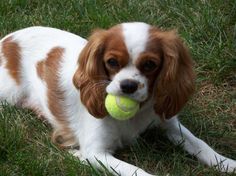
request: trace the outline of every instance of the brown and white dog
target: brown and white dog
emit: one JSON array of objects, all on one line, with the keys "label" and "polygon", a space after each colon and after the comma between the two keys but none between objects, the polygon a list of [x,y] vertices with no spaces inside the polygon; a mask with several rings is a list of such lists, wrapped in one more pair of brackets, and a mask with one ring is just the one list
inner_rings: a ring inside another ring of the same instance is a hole
[{"label": "brown and white dog", "polygon": [[[53,141],[65,147],[70,146],[80,146],[70,152],[82,160],[87,159],[96,167],[100,167],[99,160],[113,173],[117,172],[124,176],[136,175],[143,176],[150,175],[141,169],[118,159],[112,156],[113,152],[118,148],[131,142],[152,123],[165,129],[168,138],[175,144],[181,144],[186,151],[196,156],[198,160],[209,166],[214,166],[222,172],[233,172],[236,168],[236,162],[217,153],[204,142],[196,137],[178,121],[177,115],[194,91],[194,78],[193,65],[187,49],[174,31],[162,31],[157,28],[144,23],[135,22],[119,24],[107,30],[98,30],[93,33],[88,41],[76,35],[61,30],[45,27],[31,27],[9,34],[0,41],[0,100],[4,100],[13,105],[17,105],[34,110],[38,114],[44,116],[53,127]],[[107,93],[127,96],[141,103],[141,109],[132,119],[125,121],[119,121],[112,118],[107,114],[104,105],[104,100]]]}]

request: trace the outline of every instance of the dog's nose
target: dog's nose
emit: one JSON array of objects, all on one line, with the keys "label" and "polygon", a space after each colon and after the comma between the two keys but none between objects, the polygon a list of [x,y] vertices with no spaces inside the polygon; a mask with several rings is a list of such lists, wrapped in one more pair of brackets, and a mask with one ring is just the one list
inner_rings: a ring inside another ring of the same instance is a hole
[{"label": "dog's nose", "polygon": [[123,93],[129,94],[133,93],[137,90],[138,86],[138,82],[134,80],[128,79],[126,79],[122,81],[121,80],[120,87]]}]

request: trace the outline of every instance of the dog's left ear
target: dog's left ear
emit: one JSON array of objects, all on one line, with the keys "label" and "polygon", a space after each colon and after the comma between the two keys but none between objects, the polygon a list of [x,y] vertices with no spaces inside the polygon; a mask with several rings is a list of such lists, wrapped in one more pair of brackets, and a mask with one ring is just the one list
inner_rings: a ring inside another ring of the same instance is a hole
[{"label": "dog's left ear", "polygon": [[155,84],[154,96],[155,98],[154,109],[157,114],[164,118],[170,118],[177,114],[181,110],[188,100],[194,91],[195,75],[193,69],[193,62],[187,49],[181,40],[177,35],[175,31],[164,32],[160,31],[155,31],[151,36],[151,40],[158,42],[161,48],[163,56],[163,65]]},{"label": "dog's left ear", "polygon": [[107,32],[106,30],[97,30],[90,37],[88,42],[82,51],[79,57],[79,65],[77,70],[73,78],[73,82],[76,88],[80,89],[80,97],[82,102],[86,107],[90,114],[97,118],[104,118],[107,114],[104,103],[106,94],[106,84],[108,80],[108,77],[105,70],[103,61],[103,57]]}]

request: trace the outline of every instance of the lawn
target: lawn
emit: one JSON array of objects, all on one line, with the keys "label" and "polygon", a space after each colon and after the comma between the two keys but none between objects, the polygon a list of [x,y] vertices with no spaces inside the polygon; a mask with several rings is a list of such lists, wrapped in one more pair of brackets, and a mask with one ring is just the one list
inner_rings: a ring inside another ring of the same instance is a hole
[{"label": "lawn", "polygon": [[[86,38],[94,28],[107,28],[115,24],[128,21],[143,21],[160,27],[164,29],[177,29],[179,34],[190,49],[192,57],[195,61],[195,68],[197,75],[197,86],[195,94],[181,113],[180,120],[197,136],[204,140],[219,152],[236,160],[236,0],[219,1],[215,0],[204,0],[200,1],[186,0],[169,0],[163,1],[149,0],[52,0],[8,0],[0,2],[0,38],[8,33],[25,27],[38,25],[55,27],[75,33]],[[0,112],[0,175],[71,175],[86,176],[111,175],[102,171],[97,170],[90,166],[84,165],[65,151],[60,149],[50,141],[50,127],[46,123],[42,123],[31,111],[19,109],[6,105],[3,101]],[[199,176],[208,175],[213,176],[222,174],[199,163],[194,157],[189,155],[179,147],[174,146],[164,136],[162,131],[154,129],[145,133],[130,147],[118,152],[117,157],[134,164],[154,174],[164,175]]]}]

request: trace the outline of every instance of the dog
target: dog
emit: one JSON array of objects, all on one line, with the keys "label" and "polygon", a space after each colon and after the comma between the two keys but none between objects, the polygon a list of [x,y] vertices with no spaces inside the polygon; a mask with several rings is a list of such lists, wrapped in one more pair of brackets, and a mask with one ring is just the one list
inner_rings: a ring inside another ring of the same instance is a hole
[{"label": "dog", "polygon": [[[30,27],[9,34],[0,41],[0,101],[6,101],[10,104],[33,110],[38,116],[43,117],[50,123],[53,128],[52,141],[67,149],[75,156],[82,160],[88,160],[93,166],[102,169],[101,162],[106,166],[111,173],[118,173],[123,176],[133,175],[144,176],[152,175],[139,168],[113,157],[115,150],[129,144],[150,126],[159,126],[164,129],[169,140],[176,145],[180,144],[190,155],[195,155],[198,160],[206,165],[214,167],[222,172],[234,172],[236,168],[236,162],[219,154],[204,142],[196,137],[178,121],[178,114],[194,91],[195,75],[193,69],[193,62],[187,49],[175,31],[163,31],[156,27],[140,22],[131,22],[116,25],[107,30],[98,29],[93,32],[88,41],[74,34],[57,29],[46,27]],[[126,96],[139,102],[141,107],[134,117],[125,121],[119,121],[109,116],[104,105],[105,97],[109,94]]]}]

